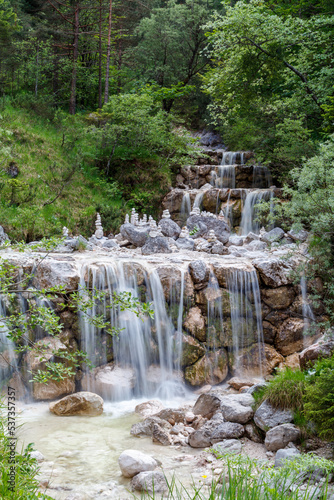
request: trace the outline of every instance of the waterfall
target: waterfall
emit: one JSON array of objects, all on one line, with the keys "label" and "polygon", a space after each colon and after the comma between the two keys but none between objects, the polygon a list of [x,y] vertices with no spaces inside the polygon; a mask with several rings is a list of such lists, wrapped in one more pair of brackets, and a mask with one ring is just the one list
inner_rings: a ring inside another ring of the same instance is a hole
[{"label": "waterfall", "polygon": [[[217,279],[212,271],[210,273],[207,291],[207,345],[211,350],[216,351],[221,345],[221,340],[223,337],[223,315],[222,292],[219,286]],[[210,362],[210,351],[207,351],[206,356],[210,371],[210,376],[211,380],[214,380],[214,373],[218,366],[218,357],[211,358],[214,362]]]},{"label": "waterfall", "polygon": [[[128,399],[133,396],[157,396],[163,398],[173,397],[180,388],[178,371],[182,354],[182,328],[184,289],[184,273],[181,272],[181,282],[170,284],[171,293],[169,309],[165,299],[163,287],[157,271],[143,268],[131,263],[115,261],[103,264],[84,265],[81,270],[80,286],[83,296],[88,294],[86,287],[89,283],[92,298],[95,290],[103,290],[108,292],[101,305],[96,302],[90,313],[107,315],[110,309],[110,325],[120,329],[119,336],[112,339],[107,334],[88,322],[82,314],[80,318],[82,341],[82,345],[92,363],[97,366],[104,365],[113,358],[115,364],[109,373],[110,378],[115,376],[115,381],[111,384],[109,393],[103,392],[103,396],[109,399]],[[127,310],[122,311],[118,305],[108,309],[113,293],[117,293],[130,292],[132,296],[151,303],[154,311],[154,319],[137,317],[134,313]],[[97,383],[92,376],[87,376],[87,390],[99,391]],[[118,377],[122,379],[120,384]]]},{"label": "waterfall", "polygon": [[200,208],[201,209],[202,202],[205,191],[204,190],[197,192],[193,205],[192,209],[196,208]]},{"label": "waterfall", "polygon": [[[240,235],[246,235],[250,232],[259,233],[260,227],[260,222],[256,220],[258,215],[258,211],[257,206],[261,201],[272,201],[273,195],[273,190],[254,190],[247,193],[243,208],[241,221],[240,228]],[[270,203],[270,211],[272,211],[272,203]]]},{"label": "waterfall", "polygon": [[218,169],[218,177],[215,181],[216,187],[223,188],[228,188],[235,189],[236,182],[235,179],[235,165],[221,165],[217,167]]},{"label": "waterfall", "polygon": [[15,347],[14,343],[8,338],[8,330],[4,319],[6,315],[6,309],[4,304],[3,297],[0,296],[0,389],[4,384],[10,377],[13,372],[17,370],[17,365],[15,351],[14,352]]},{"label": "waterfall", "polygon": [[227,222],[228,220],[231,228],[233,228],[233,214],[230,203],[231,191],[232,190],[229,190],[226,207],[224,212],[224,216]]},{"label": "waterfall", "polygon": [[180,218],[181,226],[183,226],[188,218],[190,214],[191,210],[191,201],[189,192],[184,192],[182,200],[180,214]]},{"label": "waterfall", "polygon": [[302,298],[302,310],[304,322],[304,334],[309,334],[311,325],[315,322],[315,317],[311,307],[308,300],[307,293],[307,283],[306,279],[304,275],[302,275],[301,278],[300,283]]},{"label": "waterfall", "polygon": [[263,347],[264,342],[263,337],[260,290],[256,271],[234,270],[228,275],[227,284],[230,297],[231,318],[232,330],[234,361],[234,370],[239,375],[250,373],[255,374],[262,377],[264,372],[263,367],[264,358]]}]

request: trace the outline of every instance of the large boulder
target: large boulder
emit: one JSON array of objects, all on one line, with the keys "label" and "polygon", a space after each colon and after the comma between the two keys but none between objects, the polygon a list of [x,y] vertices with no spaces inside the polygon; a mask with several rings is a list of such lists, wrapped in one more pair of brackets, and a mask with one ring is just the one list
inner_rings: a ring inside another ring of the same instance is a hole
[{"label": "large boulder", "polygon": [[125,223],[120,227],[120,232],[124,239],[129,241],[129,242],[137,247],[143,247],[148,239],[150,230],[150,225],[140,226],[135,226],[130,223]]},{"label": "large boulder", "polygon": [[276,426],[268,431],[266,434],[265,443],[267,450],[272,451],[276,451],[287,446],[289,442],[293,442],[297,441],[300,437],[300,431],[294,424],[289,423]]},{"label": "large boulder", "polygon": [[204,393],[206,394],[201,394],[195,403],[193,410],[194,415],[200,415],[205,418],[210,419],[220,408],[221,402],[221,398],[217,395],[213,393]]},{"label": "large boulder", "polygon": [[121,453],[119,460],[119,464],[123,477],[131,478],[137,474],[147,471],[152,471],[156,468],[158,464],[156,460],[152,457],[137,450],[126,450]]},{"label": "large boulder", "polygon": [[228,373],[228,361],[227,354],[225,349],[220,349],[214,352],[209,352],[197,361],[194,365],[190,366],[185,369],[185,379],[190,385],[195,386],[205,385],[206,384],[215,385],[224,381]]},{"label": "large boulder", "polygon": [[264,242],[269,243],[278,242],[284,238],[284,230],[283,230],[280,228],[277,227],[266,233],[261,236],[261,240],[266,241]]},{"label": "large boulder", "polygon": [[227,422],[223,422],[217,426],[211,434],[210,439],[212,444],[219,442],[225,439],[236,439],[242,437],[244,433],[244,428],[241,424],[237,423]]},{"label": "large boulder", "polygon": [[168,491],[168,487],[165,476],[162,471],[148,471],[144,472],[141,472],[133,477],[131,481],[131,488],[136,491],[145,492],[149,494],[158,493],[164,493]]},{"label": "large boulder", "polygon": [[146,242],[142,247],[142,254],[144,255],[148,255],[158,253],[172,253],[172,251],[169,245],[168,239],[164,237],[160,236],[158,236],[153,238],[149,237]]},{"label": "large boulder", "polygon": [[227,223],[215,217],[211,217],[199,215],[191,215],[187,220],[187,226],[190,231],[196,227],[199,229],[195,236],[196,237],[202,237],[207,238],[210,230],[214,231],[217,238],[221,243],[227,243],[229,239],[230,235],[230,229]]},{"label": "large boulder", "polygon": [[72,416],[76,415],[95,416],[101,415],[103,412],[103,399],[96,394],[89,392],[82,391],[82,392],[75,393],[67,396],[58,401],[49,404],[50,412],[56,415],[61,416]]},{"label": "large boulder", "polygon": [[180,250],[187,250],[191,251],[194,250],[195,245],[195,241],[193,239],[189,238],[179,238],[175,241],[176,247]]},{"label": "large boulder", "polygon": [[282,424],[291,423],[293,420],[293,414],[291,410],[282,410],[273,408],[266,399],[259,407],[256,411],[254,417],[254,421],[257,426],[264,431],[267,431],[278,425]]},{"label": "large boulder", "polygon": [[166,219],[160,219],[159,225],[161,228],[162,234],[167,237],[170,237],[176,239],[178,238],[181,231],[181,229],[179,225],[171,219],[164,218]]},{"label": "large boulder", "polygon": [[188,313],[183,324],[184,328],[194,337],[200,341],[205,343],[206,337],[206,329],[205,320],[201,312],[200,308],[196,306],[191,308]]},{"label": "large boulder", "polygon": [[255,401],[252,395],[245,393],[246,394],[228,395],[223,397],[221,401],[221,408],[223,416],[226,421],[239,423],[244,424],[248,422],[252,418],[254,414],[252,407]]}]

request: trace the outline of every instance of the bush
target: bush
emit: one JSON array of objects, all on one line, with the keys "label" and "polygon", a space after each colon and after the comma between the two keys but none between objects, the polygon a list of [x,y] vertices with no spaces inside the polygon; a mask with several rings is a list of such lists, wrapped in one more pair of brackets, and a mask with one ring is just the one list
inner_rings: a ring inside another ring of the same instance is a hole
[{"label": "bush", "polygon": [[303,410],[303,400],[305,389],[307,375],[299,369],[294,370],[287,368],[284,370],[279,372],[268,384],[259,395],[259,397],[262,402],[265,398],[274,408],[285,409],[291,409],[300,412]]},{"label": "bush", "polygon": [[305,418],[312,421],[316,424],[320,437],[330,440],[334,440],[334,355],[330,358],[326,358],[318,360],[315,365],[313,371],[305,388],[304,405]]}]

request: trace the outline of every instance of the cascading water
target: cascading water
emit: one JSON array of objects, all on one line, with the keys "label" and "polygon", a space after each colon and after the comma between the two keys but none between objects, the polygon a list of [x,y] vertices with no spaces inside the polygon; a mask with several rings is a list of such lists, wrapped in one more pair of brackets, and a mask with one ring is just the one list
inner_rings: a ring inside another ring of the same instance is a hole
[{"label": "cascading water", "polygon": [[268,168],[265,166],[254,165],[253,168],[253,187],[256,188],[269,188],[271,187],[273,183],[271,174]]},{"label": "cascading water", "polygon": [[263,367],[264,358],[263,345],[264,344],[263,335],[260,290],[256,271],[235,270],[228,274],[227,283],[228,289],[230,296],[230,302],[233,344],[234,362],[234,372],[239,375],[248,374],[256,375],[262,377],[264,372]]},{"label": "cascading water", "polygon": [[235,165],[229,165],[223,166],[221,165],[217,167],[218,171],[218,175],[216,179],[215,178],[215,183],[216,187],[222,188],[226,188],[235,189]]},{"label": "cascading water", "polygon": [[14,351],[15,347],[14,343],[8,338],[8,330],[4,319],[6,315],[6,309],[2,298],[0,295],[0,389],[6,381],[10,377],[13,372],[17,370],[17,365],[16,356]]},{"label": "cascading water", "polygon": [[[207,290],[207,333],[206,337],[207,341],[207,345],[210,349],[210,350],[215,352],[221,345],[221,339],[223,336],[224,331],[222,293],[222,291],[219,286],[217,279],[211,270]],[[210,357],[210,351],[206,351],[208,369],[210,373],[210,378],[213,382],[215,378],[214,376],[215,370],[218,365],[218,361],[217,357]]]},{"label": "cascading water", "polygon": [[[257,219],[258,213],[258,204],[263,201],[272,201],[273,195],[273,190],[262,190],[256,190],[248,191],[244,204],[243,208],[241,221],[240,228],[240,235],[246,235],[250,232],[259,233],[260,227],[260,223]],[[272,203],[270,203],[270,209],[272,212]]]},{"label": "cascading water", "polygon": [[197,208],[201,209],[202,205],[202,202],[205,190],[204,192],[204,190],[197,192],[193,205],[192,209]]},{"label": "cascading water", "polygon": [[307,283],[306,279],[304,275],[302,275],[301,278],[300,283],[302,298],[302,310],[304,322],[304,334],[306,334],[310,333],[310,329],[312,325],[315,321],[315,317],[309,302],[307,294]]},{"label": "cascading water", "polygon": [[[182,326],[184,291],[184,276],[182,272],[177,294],[172,293],[170,300],[170,312],[166,304],[163,288],[157,271],[143,268],[138,272],[137,267],[128,263],[114,261],[107,264],[84,265],[81,270],[80,286],[83,294],[87,294],[86,287],[89,283],[94,298],[94,289],[108,291],[102,305],[96,303],[90,312],[91,316],[101,312],[106,313],[113,293],[129,292],[132,296],[152,303],[154,319],[147,318],[143,319],[128,311],[121,311],[119,305],[110,309],[110,325],[121,330],[118,338],[113,337],[112,345],[107,350],[108,335],[91,324],[81,314],[82,345],[94,365],[100,366],[113,359],[115,363],[114,370],[119,371],[118,377],[123,375],[121,369],[125,370],[125,377],[133,381],[132,387],[128,379],[125,384],[113,384],[109,394],[104,393],[103,396],[109,399],[129,399],[132,395],[141,396],[158,396],[162,398],[173,396],[179,390],[177,369],[179,369],[182,352]],[[87,376],[89,390],[98,390],[93,377]]]},{"label": "cascading water", "polygon": [[189,192],[184,192],[184,194],[182,200],[180,214],[180,221],[182,226],[184,225],[190,214],[191,210],[191,201]]}]

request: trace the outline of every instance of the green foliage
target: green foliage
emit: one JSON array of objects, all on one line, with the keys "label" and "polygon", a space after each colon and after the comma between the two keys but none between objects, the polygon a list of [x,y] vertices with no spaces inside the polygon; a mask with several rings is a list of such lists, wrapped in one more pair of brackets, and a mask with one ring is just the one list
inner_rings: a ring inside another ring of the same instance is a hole
[{"label": "green foliage", "polygon": [[309,381],[305,388],[305,397],[304,401],[305,413],[305,417],[316,424],[320,436],[325,439],[334,440],[334,355],[330,358],[324,358],[317,361],[311,374]]},{"label": "green foliage", "polygon": [[289,368],[286,368],[278,373],[274,378],[267,383],[266,387],[262,390],[260,395],[256,399],[262,401],[265,399],[275,408],[284,409],[291,409],[297,411],[303,411],[303,397],[305,389],[307,375],[302,371],[298,369],[293,370]]}]

